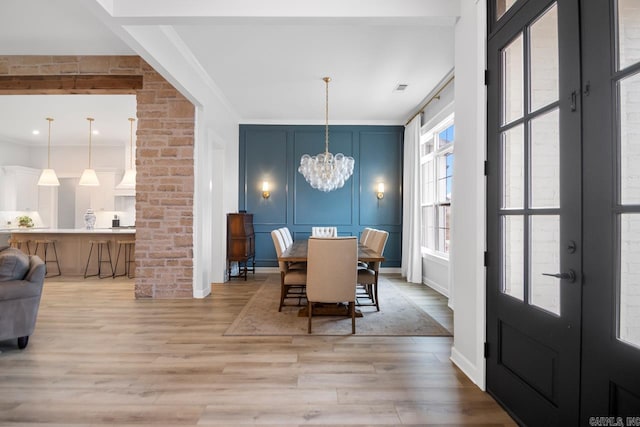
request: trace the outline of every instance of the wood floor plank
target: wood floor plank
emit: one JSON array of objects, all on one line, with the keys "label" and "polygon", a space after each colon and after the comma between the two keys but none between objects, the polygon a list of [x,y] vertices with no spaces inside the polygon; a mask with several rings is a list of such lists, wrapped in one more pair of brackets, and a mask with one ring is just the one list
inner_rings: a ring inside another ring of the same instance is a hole
[{"label": "wood floor plank", "polygon": [[[15,341],[0,341],[0,425],[10,427],[103,427],[110,424],[125,427],[212,426],[219,427],[245,425],[279,426],[397,426],[460,425],[513,426],[513,421],[489,395],[481,391],[450,361],[451,337],[334,336],[276,336],[272,337],[228,336],[222,335],[268,276],[260,273],[246,280],[213,285],[211,296],[203,299],[165,300],[135,300],[132,279],[46,279],[36,329],[26,349],[18,350]],[[424,286],[406,283],[398,276],[389,276],[395,285],[449,329],[453,318],[445,298]]]}]

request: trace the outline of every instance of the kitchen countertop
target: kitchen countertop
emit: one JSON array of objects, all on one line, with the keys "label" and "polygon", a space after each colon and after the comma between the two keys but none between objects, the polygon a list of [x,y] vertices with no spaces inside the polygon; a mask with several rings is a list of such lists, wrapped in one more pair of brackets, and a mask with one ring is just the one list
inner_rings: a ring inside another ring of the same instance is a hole
[{"label": "kitchen countertop", "polygon": [[84,229],[71,229],[49,228],[0,228],[0,232],[11,233],[38,234],[135,234],[136,228],[122,227],[120,228],[106,228]]}]

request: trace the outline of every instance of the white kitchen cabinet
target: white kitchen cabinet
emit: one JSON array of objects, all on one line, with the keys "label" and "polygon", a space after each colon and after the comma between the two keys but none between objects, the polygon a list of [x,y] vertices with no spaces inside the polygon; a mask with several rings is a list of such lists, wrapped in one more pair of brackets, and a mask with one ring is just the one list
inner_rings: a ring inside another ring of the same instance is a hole
[{"label": "white kitchen cabinet", "polygon": [[90,201],[91,205],[90,207],[96,212],[103,211],[115,211],[115,197],[114,193],[115,181],[115,173],[111,171],[104,172],[100,171],[96,171],[100,184],[98,187],[90,187],[91,191]]},{"label": "white kitchen cabinet", "polygon": [[39,188],[37,184],[41,170],[20,166],[4,166],[0,168],[0,210],[7,211],[37,211],[39,208]]}]

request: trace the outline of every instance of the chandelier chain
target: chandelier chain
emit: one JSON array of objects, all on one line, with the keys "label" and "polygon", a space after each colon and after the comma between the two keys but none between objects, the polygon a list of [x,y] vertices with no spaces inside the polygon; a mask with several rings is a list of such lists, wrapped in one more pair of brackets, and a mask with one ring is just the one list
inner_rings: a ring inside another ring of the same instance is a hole
[{"label": "chandelier chain", "polygon": [[329,113],[329,87],[330,77],[324,77],[323,81],[324,80],[326,84],[325,107],[325,155],[329,154],[329,123],[328,119]]}]

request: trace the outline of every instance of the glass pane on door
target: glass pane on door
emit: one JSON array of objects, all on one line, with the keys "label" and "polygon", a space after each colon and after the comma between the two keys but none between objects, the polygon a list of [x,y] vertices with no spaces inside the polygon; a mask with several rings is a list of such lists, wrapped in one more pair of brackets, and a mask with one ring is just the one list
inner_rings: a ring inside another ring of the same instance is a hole
[{"label": "glass pane on door", "polygon": [[524,170],[525,153],[524,146],[524,129],[523,125],[518,125],[502,134],[501,148],[502,164],[501,178],[502,184],[502,207],[506,209],[524,208]]},{"label": "glass pane on door", "polygon": [[510,122],[523,116],[523,91],[524,87],[523,60],[523,37],[520,35],[502,50],[502,62],[503,78],[502,85],[503,89],[502,116],[502,124],[510,123]]},{"label": "glass pane on door", "polygon": [[495,2],[496,8],[495,6],[496,14],[496,20],[498,20],[515,4],[517,0],[495,0]]},{"label": "glass pane on door", "polygon": [[530,200],[532,208],[559,208],[560,190],[559,131],[559,112],[557,108],[537,117],[531,121],[531,142],[530,157],[531,169],[530,173],[531,179]]},{"label": "glass pane on door", "polygon": [[558,315],[560,314],[560,279],[543,275],[544,272],[554,274],[560,272],[560,255],[559,251],[560,245],[560,217],[556,215],[536,215],[530,217],[530,303]]},{"label": "glass pane on door", "polygon": [[501,285],[502,292],[520,300],[524,300],[524,216],[520,215],[503,216],[502,225],[502,241],[503,262],[502,281]]},{"label": "glass pane on door", "polygon": [[619,339],[640,347],[640,214],[621,214],[620,219],[621,242],[620,255],[619,322]]},{"label": "glass pane on door", "polygon": [[619,69],[623,69],[640,61],[640,3],[636,0],[618,0],[618,65]]},{"label": "glass pane on door", "polygon": [[530,111],[535,111],[558,100],[559,86],[559,58],[557,12],[557,7],[555,4],[530,27]]},{"label": "glass pane on door", "polygon": [[620,190],[621,204],[640,204],[640,103],[637,101],[640,96],[640,74],[635,74],[623,79],[619,82],[620,116],[619,130],[620,140]]}]

